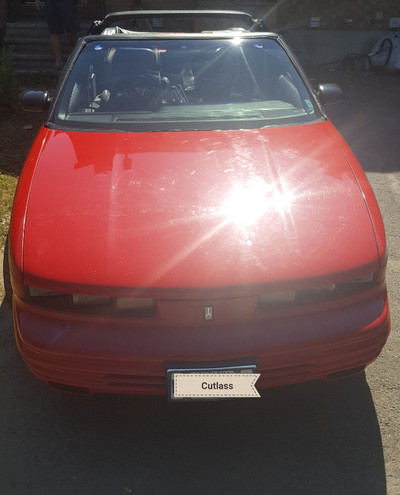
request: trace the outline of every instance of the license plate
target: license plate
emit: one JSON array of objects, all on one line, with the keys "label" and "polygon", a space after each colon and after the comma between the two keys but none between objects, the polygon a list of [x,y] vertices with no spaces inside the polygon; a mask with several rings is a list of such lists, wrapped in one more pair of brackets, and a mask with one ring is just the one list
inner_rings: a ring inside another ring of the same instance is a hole
[{"label": "license plate", "polygon": [[167,367],[167,375],[168,397],[170,401],[205,400],[215,400],[239,398],[256,398],[260,397],[255,385],[259,375],[255,364],[232,365],[173,367]]}]

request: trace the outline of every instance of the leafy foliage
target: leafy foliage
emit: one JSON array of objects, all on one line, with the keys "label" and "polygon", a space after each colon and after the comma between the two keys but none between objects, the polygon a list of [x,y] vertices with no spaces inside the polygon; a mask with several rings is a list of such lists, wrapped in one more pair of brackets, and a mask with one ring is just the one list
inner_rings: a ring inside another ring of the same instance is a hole
[{"label": "leafy foliage", "polygon": [[11,51],[5,47],[0,49],[0,109],[3,110],[14,108],[17,104],[18,100],[18,84],[16,76],[12,66]]}]

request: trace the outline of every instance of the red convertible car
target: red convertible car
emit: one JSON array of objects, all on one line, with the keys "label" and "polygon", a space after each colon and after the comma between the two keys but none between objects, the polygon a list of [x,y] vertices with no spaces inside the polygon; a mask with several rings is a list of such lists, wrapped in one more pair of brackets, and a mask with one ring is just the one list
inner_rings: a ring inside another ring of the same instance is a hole
[{"label": "red convertible car", "polygon": [[[52,101],[45,92],[28,92],[22,100],[25,107],[49,112],[25,162],[16,194],[9,236],[9,257],[15,334],[20,353],[35,376],[60,390],[86,394],[97,392],[145,394],[167,394],[171,400],[179,398],[173,385],[180,374],[203,373],[218,380],[223,374],[257,373],[257,389],[312,380],[330,380],[359,372],[378,356],[389,334],[389,314],[385,278],[387,255],[383,222],[375,196],[355,156],[325,114],[322,105],[340,101],[342,93],[334,84],[312,88],[287,46],[278,35],[241,29],[195,33],[137,32],[107,26],[105,34],[93,34],[80,40],[66,67]],[[194,391],[184,398],[200,398]]]}]

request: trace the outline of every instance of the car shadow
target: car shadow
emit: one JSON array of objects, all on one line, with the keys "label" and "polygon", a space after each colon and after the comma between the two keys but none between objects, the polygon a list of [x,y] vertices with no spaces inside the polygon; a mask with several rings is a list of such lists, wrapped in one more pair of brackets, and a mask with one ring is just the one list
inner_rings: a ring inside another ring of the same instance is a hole
[{"label": "car shadow", "polygon": [[35,379],[26,368],[14,345],[10,309],[3,303],[0,309],[1,342],[0,353],[3,372],[0,377],[2,396],[1,421],[2,441],[0,445],[2,462],[0,477],[0,493],[25,493],[28,486],[30,495],[47,493],[68,494],[72,493],[199,494],[237,494],[247,493],[288,494],[382,495],[386,493],[385,471],[380,431],[370,390],[364,374],[329,383],[310,383],[268,390],[262,393],[262,398],[242,401],[168,403],[164,397],[147,397],[98,395],[83,397],[54,391]]}]

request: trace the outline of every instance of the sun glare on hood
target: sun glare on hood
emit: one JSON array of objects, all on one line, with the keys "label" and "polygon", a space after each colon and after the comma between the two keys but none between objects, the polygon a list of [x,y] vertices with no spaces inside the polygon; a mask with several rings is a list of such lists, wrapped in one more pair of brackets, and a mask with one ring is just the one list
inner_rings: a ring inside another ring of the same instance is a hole
[{"label": "sun glare on hood", "polygon": [[289,209],[292,201],[291,194],[285,193],[266,183],[262,180],[255,180],[245,185],[239,185],[235,186],[222,207],[222,213],[225,218],[227,223],[232,223],[242,227],[252,225],[267,213],[276,213],[282,215]]}]

